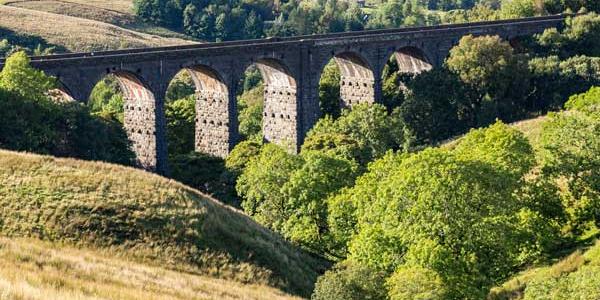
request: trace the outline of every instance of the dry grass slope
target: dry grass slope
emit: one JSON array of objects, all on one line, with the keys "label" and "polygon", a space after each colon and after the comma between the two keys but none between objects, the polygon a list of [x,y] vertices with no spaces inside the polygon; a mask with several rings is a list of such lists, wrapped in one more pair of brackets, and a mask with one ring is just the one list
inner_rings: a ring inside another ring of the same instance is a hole
[{"label": "dry grass slope", "polygon": [[145,33],[158,35],[162,37],[169,37],[186,39],[185,35],[171,31],[165,28],[145,23],[137,19],[133,12],[133,5],[132,1],[124,0],[117,0],[103,1],[93,0],[89,1],[79,0],[7,0],[4,5],[39,11],[97,21],[114,25],[128,29]]},{"label": "dry grass slope", "polygon": [[302,295],[309,295],[318,275],[326,266],[324,262],[298,250],[278,236],[258,225],[245,215],[177,182],[136,169],[97,162],[90,162],[6,151],[0,150],[0,208],[0,236],[33,238],[107,250],[119,256],[151,264],[157,264],[178,270],[246,283],[267,285]]},{"label": "dry grass slope", "polygon": [[72,52],[93,51],[132,48],[164,46],[186,44],[192,42],[178,38],[167,38],[126,29],[113,25],[101,22],[75,17],[27,9],[5,5],[0,5],[0,26],[18,33],[39,36],[51,44],[62,45],[68,50]]},{"label": "dry grass slope", "polygon": [[198,299],[263,299],[286,300],[301,299],[287,295],[276,289],[260,285],[246,285],[230,281],[208,277],[177,272],[160,267],[146,265],[124,259],[116,258],[108,253],[51,244],[30,239],[14,239],[0,238],[0,300],[28,299],[33,300],[77,300],[106,299],[124,300],[143,299],[187,300]]}]

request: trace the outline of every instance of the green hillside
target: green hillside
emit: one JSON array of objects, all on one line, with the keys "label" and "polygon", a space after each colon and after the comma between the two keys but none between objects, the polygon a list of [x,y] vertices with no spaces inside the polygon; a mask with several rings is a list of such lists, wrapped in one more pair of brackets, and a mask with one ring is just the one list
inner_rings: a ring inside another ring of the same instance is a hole
[{"label": "green hillside", "polygon": [[600,242],[596,242],[594,246],[573,252],[572,254],[552,265],[530,269],[512,278],[501,286],[493,289],[489,296],[489,300],[510,300],[533,299],[600,299],[600,294],[596,287],[600,286],[600,251]]},{"label": "green hillside", "polygon": [[260,226],[243,214],[177,182],[135,169],[115,165],[4,151],[0,151],[0,219],[0,235],[13,238],[24,237],[99,249],[121,257],[200,275],[206,275],[246,283],[269,285],[302,295],[310,294],[317,276],[325,267],[324,263],[298,250],[278,236]]}]

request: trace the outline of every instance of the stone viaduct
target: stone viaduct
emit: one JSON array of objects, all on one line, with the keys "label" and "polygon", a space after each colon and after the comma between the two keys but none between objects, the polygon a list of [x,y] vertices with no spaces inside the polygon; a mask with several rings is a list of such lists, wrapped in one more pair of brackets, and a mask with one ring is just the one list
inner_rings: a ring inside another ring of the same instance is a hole
[{"label": "stone viaduct", "polygon": [[225,157],[237,142],[238,134],[236,103],[236,89],[246,69],[253,64],[260,70],[264,83],[264,102],[263,131],[265,140],[285,145],[297,151],[307,132],[320,117],[318,85],[323,68],[333,58],[341,70],[340,94],[342,106],[350,107],[355,104],[378,102],[382,96],[382,71],[390,57],[395,55],[402,72],[417,73],[442,64],[452,47],[465,35],[497,35],[507,40],[542,32],[549,27],[563,27],[566,15],[448,25],[327,34],[166,47],[55,55],[32,57],[32,65],[58,78],[62,85],[62,91],[77,101],[87,101],[95,85],[107,74],[115,74],[126,98],[124,126],[131,141],[140,167],[161,173],[167,170],[166,128],[164,110],[164,99],[169,82],[181,70],[188,70],[196,86],[196,137],[195,147],[197,151]]}]

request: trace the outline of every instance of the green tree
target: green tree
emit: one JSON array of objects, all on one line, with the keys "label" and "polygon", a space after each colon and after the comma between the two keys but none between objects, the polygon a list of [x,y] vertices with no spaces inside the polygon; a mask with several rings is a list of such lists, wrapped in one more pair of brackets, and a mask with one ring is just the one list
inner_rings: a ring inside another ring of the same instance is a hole
[{"label": "green tree", "polygon": [[329,115],[335,118],[339,117],[341,112],[340,105],[341,100],[340,95],[340,81],[341,76],[339,68],[334,60],[331,60],[325,67],[321,76],[319,84],[319,101],[321,112],[325,115]]},{"label": "green tree", "polygon": [[513,19],[527,17],[531,17],[536,15],[536,8],[534,0],[503,0],[501,5],[500,12],[501,17],[505,19]]},{"label": "green tree", "polygon": [[262,140],[262,120],[264,108],[264,89],[262,84],[258,84],[257,86],[245,92],[240,96],[238,98],[238,107],[239,113],[238,117],[239,127],[239,131],[243,139],[258,139]]},{"label": "green tree", "polygon": [[[456,75],[444,69],[437,69],[420,74],[406,83],[407,91],[405,99],[395,114],[401,119],[406,129],[413,135],[416,144],[431,144],[446,139],[463,132],[469,127],[474,125],[474,118],[467,95],[462,83]],[[431,82],[437,82],[433,86]]]},{"label": "green tree", "polygon": [[195,131],[195,99],[193,95],[185,98],[165,103],[165,115],[167,122],[167,129],[168,151],[169,155],[173,156],[181,154],[185,154],[194,151]]},{"label": "green tree", "polygon": [[343,158],[332,156],[315,151],[309,151],[302,154],[304,162],[302,167],[293,172],[289,179],[282,188],[286,201],[287,219],[282,229],[284,236],[307,247],[318,253],[324,253],[330,256],[335,256],[328,241],[329,227],[327,221],[328,205],[327,198],[342,188],[352,185],[357,175],[357,167],[356,163]]},{"label": "green tree", "polygon": [[[354,141],[358,142],[360,149],[353,149],[351,152],[361,156],[354,158],[363,166],[374,158],[380,157],[386,153],[389,149],[396,149],[404,145],[404,133],[398,124],[398,120],[389,116],[385,107],[378,104],[370,105],[364,104],[353,106],[352,110],[344,110],[339,118],[334,121],[330,118],[324,118],[319,121],[307,135],[305,142],[312,146],[323,144],[313,139],[322,140],[323,135],[327,134],[332,135],[344,135],[345,137],[336,140],[347,140],[351,145],[344,145],[353,147]],[[326,146],[328,149],[335,145]]]},{"label": "green tree", "polygon": [[600,110],[600,87],[593,87],[585,93],[575,95],[571,96],[565,104],[565,108],[569,110],[592,111],[596,111]]},{"label": "green tree", "polygon": [[263,33],[263,23],[260,17],[260,15],[257,15],[255,11],[251,10],[248,16],[245,21],[244,30],[244,38],[247,39],[256,39],[262,37]]},{"label": "green tree", "polygon": [[444,299],[446,292],[444,284],[440,276],[434,271],[418,266],[403,266],[396,269],[392,276],[387,279],[386,284],[389,290],[388,297],[391,300],[396,300],[413,299],[417,300],[434,299]]},{"label": "green tree", "polygon": [[281,231],[284,222],[287,220],[289,212],[286,207],[287,195],[283,192],[282,188],[289,180],[294,171],[301,168],[303,162],[301,158],[288,153],[280,147],[273,144],[267,144],[262,147],[259,155],[247,163],[246,167],[238,179],[236,185],[236,189],[238,193],[243,199],[242,206],[245,212],[252,216],[256,220],[262,224],[274,230]]},{"label": "green tree", "polygon": [[[549,177],[560,181],[563,187],[561,196],[569,218],[569,228],[573,233],[577,234],[585,230],[588,222],[595,221],[598,226],[600,222],[600,141],[598,137],[600,133],[600,112],[592,105],[583,110],[574,110],[567,112],[550,114],[548,119],[543,125],[543,130],[540,140],[542,168]],[[589,95],[593,98],[593,90]]]},{"label": "green tree", "polygon": [[469,35],[462,38],[458,45],[452,49],[446,63],[449,69],[458,75],[461,80],[471,88],[473,95],[469,97],[477,117],[477,124],[482,125],[490,123],[497,117],[507,120],[514,120],[525,115],[526,99],[529,88],[529,72],[524,60],[516,54],[508,42],[503,41],[497,36],[490,36],[474,37]]},{"label": "green tree", "polygon": [[336,213],[331,226],[336,231],[355,232],[349,244],[349,259],[381,270],[392,271],[402,265],[423,267],[439,274],[449,298],[482,298],[496,281],[511,273],[520,261],[523,243],[531,238],[520,224],[519,214],[525,206],[515,194],[523,185],[521,178],[530,170],[534,163],[533,152],[523,135],[505,125],[498,123],[487,129],[471,132],[456,146],[456,150],[428,149],[415,154],[387,157],[371,167],[372,171],[357,180],[355,187],[339,194],[337,203],[350,205],[348,212],[355,211],[356,225]]},{"label": "green tree", "polygon": [[30,60],[24,51],[17,52],[6,59],[4,66],[0,74],[0,88],[10,92],[18,94],[24,98],[32,100],[41,100],[46,99],[47,92],[57,87],[57,83],[55,78],[47,76],[41,71],[35,69],[30,66]]},{"label": "green tree", "polygon": [[114,76],[109,75],[102,79],[93,89],[88,102],[88,106],[91,112],[109,118],[113,118],[122,124],[124,121],[124,99],[117,78]]}]

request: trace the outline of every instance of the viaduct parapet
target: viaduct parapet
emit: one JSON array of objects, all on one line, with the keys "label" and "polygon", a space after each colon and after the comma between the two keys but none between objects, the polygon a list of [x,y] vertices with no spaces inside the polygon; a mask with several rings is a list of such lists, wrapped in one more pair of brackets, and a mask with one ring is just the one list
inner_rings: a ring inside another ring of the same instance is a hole
[{"label": "viaduct parapet", "polygon": [[281,144],[295,151],[299,149],[307,132],[321,116],[318,97],[318,85],[323,68],[333,58],[341,70],[340,94],[342,107],[350,107],[358,103],[372,103],[380,101],[382,96],[382,71],[392,55],[397,59],[401,72],[418,73],[441,65],[454,45],[465,35],[497,35],[507,40],[542,32],[547,28],[563,26],[566,15],[448,25],[353,32],[179,46],[68,54],[32,57],[32,65],[50,75],[56,76],[62,85],[62,91],[77,101],[86,102],[96,84],[108,74],[116,75],[124,94],[124,126],[131,141],[140,167],[161,173],[168,171],[164,101],[167,88],[174,76],[182,70],[188,70],[195,84],[196,92],[196,122],[195,147],[197,151],[223,157],[227,156],[238,140],[238,128],[236,98],[238,84],[247,68],[254,64],[260,70],[264,83],[263,135],[266,141]]}]

